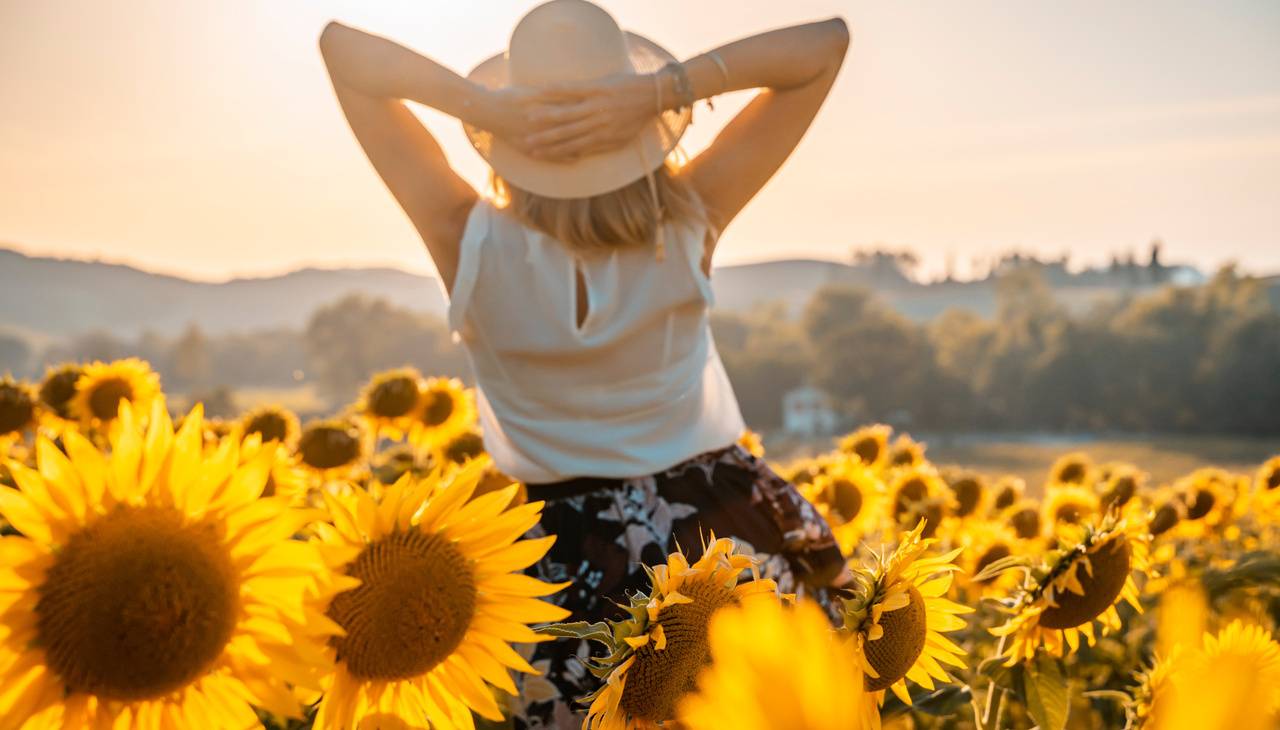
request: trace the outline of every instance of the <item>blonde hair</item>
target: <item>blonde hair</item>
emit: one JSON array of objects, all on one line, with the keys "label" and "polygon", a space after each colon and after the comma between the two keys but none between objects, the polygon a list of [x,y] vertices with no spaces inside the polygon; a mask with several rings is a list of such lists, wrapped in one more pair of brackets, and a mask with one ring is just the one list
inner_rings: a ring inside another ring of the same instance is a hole
[{"label": "blonde hair", "polygon": [[654,243],[662,222],[673,222],[693,225],[708,223],[705,210],[696,192],[685,178],[679,174],[676,163],[669,161],[652,174],[654,188],[650,189],[650,182],[645,176],[617,190],[585,198],[556,199],[535,194],[513,185],[494,173],[491,182],[495,202],[521,222],[577,249],[587,250]]}]

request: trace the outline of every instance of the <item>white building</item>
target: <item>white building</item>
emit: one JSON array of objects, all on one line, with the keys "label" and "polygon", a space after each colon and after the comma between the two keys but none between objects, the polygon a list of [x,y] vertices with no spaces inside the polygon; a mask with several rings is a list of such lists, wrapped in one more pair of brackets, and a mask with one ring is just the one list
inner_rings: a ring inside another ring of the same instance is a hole
[{"label": "white building", "polygon": [[834,434],[838,428],[838,417],[831,398],[827,393],[815,387],[806,385],[787,392],[783,398],[783,428],[789,435],[820,436]]}]

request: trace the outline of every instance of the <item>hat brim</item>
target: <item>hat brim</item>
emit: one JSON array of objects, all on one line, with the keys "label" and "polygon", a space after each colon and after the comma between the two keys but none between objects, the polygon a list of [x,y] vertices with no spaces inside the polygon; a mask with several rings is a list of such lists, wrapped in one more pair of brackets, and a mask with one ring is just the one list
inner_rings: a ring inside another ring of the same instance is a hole
[{"label": "hat brim", "polygon": [[[690,112],[687,108],[665,113],[646,126],[633,142],[613,150],[568,162],[552,162],[529,157],[494,135],[464,123],[464,130],[475,149],[504,180],[517,187],[541,196],[561,199],[590,197],[622,188],[659,168],[674,149],[689,123]],[[626,36],[632,67],[638,74],[656,71],[676,59],[669,52],[644,37],[628,32]],[[504,88],[510,85],[506,54],[502,53],[485,60],[468,74],[468,79],[492,89]]]}]

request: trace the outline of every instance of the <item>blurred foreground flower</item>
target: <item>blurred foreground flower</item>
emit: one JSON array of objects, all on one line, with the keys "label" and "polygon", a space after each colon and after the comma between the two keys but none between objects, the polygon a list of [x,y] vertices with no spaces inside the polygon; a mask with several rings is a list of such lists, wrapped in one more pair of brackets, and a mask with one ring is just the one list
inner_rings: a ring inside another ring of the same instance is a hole
[{"label": "blurred foreground flower", "polygon": [[804,728],[808,730],[860,730],[866,726],[860,711],[866,699],[856,641],[834,634],[825,613],[815,604],[803,600],[792,608],[775,601],[754,601],[722,609],[711,620],[707,638],[713,663],[697,679],[697,690],[679,702],[679,721],[690,730],[774,730],[778,728]]},{"label": "blurred foreground flower", "polygon": [[320,596],[328,587],[327,570],[315,547],[287,538],[312,519],[312,514],[291,509],[283,499],[260,498],[274,457],[274,445],[242,463],[236,439],[225,439],[211,456],[203,455],[201,407],[194,408],[176,435],[161,399],[155,399],[145,431],[126,398],[121,400],[109,457],[74,430],[63,435],[66,454],[43,437],[37,440],[38,470],[8,462],[19,489],[0,488],[0,511],[23,535],[0,538],[0,689],[0,728],[30,727],[248,727],[257,723],[254,705],[280,716],[301,717],[290,686],[319,688],[314,670],[323,659],[321,635],[330,623],[307,607],[306,598]]}]

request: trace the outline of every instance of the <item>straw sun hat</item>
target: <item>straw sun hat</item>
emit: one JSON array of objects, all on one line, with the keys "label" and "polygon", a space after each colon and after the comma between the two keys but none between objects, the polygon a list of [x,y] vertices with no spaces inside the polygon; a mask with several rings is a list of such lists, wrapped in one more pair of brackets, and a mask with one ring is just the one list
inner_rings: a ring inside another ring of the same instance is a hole
[{"label": "straw sun hat", "polygon": [[[479,64],[467,78],[491,89],[511,86],[540,87],[556,83],[589,81],[617,74],[643,74],[655,72],[676,59],[668,51],[640,35],[623,31],[605,10],[585,0],[552,0],[526,13],[512,32],[508,50]],[[471,142],[499,176],[514,185],[541,196],[553,198],[583,198],[622,188],[659,168],[690,122],[689,108],[664,112],[642,131],[632,143],[610,151],[568,162],[552,162],[531,158],[491,134],[468,125],[463,125]]]}]

